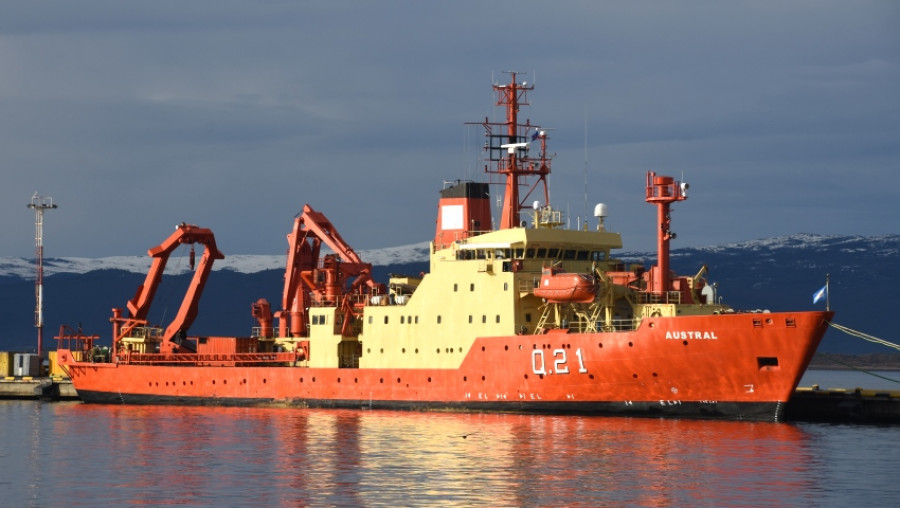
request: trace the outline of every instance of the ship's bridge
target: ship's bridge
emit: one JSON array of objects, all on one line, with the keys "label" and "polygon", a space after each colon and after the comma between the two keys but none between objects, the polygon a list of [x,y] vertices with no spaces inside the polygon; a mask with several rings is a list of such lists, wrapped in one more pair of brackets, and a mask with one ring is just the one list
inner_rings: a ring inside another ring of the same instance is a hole
[{"label": "ship's bridge", "polygon": [[621,234],[602,231],[592,231],[570,230],[555,228],[511,228],[487,233],[455,242],[448,248],[436,251],[432,255],[432,271],[436,262],[453,260],[490,259],[498,260],[523,261],[531,260],[543,263],[568,262],[594,262],[610,260],[610,250],[622,248]]}]

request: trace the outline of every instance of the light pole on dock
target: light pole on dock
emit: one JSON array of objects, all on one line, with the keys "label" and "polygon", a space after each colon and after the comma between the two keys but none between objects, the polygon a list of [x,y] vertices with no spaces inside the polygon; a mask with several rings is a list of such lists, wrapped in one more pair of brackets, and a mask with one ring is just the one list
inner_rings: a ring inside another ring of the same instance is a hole
[{"label": "light pole on dock", "polygon": [[43,214],[45,210],[52,209],[56,209],[58,206],[52,202],[52,198],[38,195],[36,191],[27,207],[34,209],[36,217],[35,228],[36,277],[35,286],[36,307],[35,310],[35,325],[37,329],[37,351],[38,357],[42,359],[43,335]]}]

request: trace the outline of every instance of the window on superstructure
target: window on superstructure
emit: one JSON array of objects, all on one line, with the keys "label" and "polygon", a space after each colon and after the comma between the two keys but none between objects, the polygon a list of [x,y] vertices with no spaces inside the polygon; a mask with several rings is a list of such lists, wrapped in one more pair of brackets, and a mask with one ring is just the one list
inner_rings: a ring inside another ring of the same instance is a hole
[{"label": "window on superstructure", "polygon": [[546,258],[547,254],[547,249],[545,248],[541,248],[537,249],[536,257],[540,259]]},{"label": "window on superstructure", "polygon": [[591,252],[591,259],[595,261],[604,260],[606,257],[606,252],[604,251],[595,251]]},{"label": "window on superstructure", "polygon": [[515,258],[517,259],[521,259],[523,258],[524,250],[523,248],[519,248],[515,249]]},{"label": "window on superstructure", "polygon": [[459,284],[455,283],[453,285],[453,291],[456,292],[458,291],[458,285]]},{"label": "window on superstructure", "polygon": [[373,316],[369,315],[371,316],[368,316],[368,323],[371,324],[373,323]]},{"label": "window on superstructure", "polygon": [[577,260],[584,261],[582,260],[587,260],[589,256],[589,251],[578,251],[577,256]]},{"label": "window on superstructure", "polygon": [[496,316],[495,322],[499,324],[500,322],[500,316],[499,314],[497,315]]},{"label": "window on superstructure", "polygon": [[441,324],[441,315],[437,315],[437,316],[436,320],[437,324]]},{"label": "window on superstructure", "polygon": [[414,319],[414,323],[417,324],[418,324],[418,317],[420,316],[416,315]]},{"label": "window on superstructure", "polygon": [[563,259],[567,260],[571,260],[575,259],[576,250],[572,249],[568,249],[564,251],[563,255]]},{"label": "window on superstructure", "polygon": [[468,323],[471,324],[473,323],[473,317],[474,316],[470,315],[468,317]]},{"label": "window on superstructure", "polygon": [[558,257],[559,253],[559,249],[553,248],[552,248],[548,250],[547,257],[550,259],[555,259]]},{"label": "window on superstructure", "polygon": [[401,324],[404,324],[405,323],[404,316],[401,315],[400,320],[401,318]]},{"label": "window on superstructure", "polygon": [[475,285],[473,284],[475,283],[470,283],[470,292],[474,292]]},{"label": "window on superstructure", "polygon": [[530,248],[526,250],[526,254],[525,254],[527,258],[534,258],[535,254],[535,249],[531,248]]},{"label": "window on superstructure", "polygon": [[482,323],[485,324],[486,324],[486,315],[482,315]]},{"label": "window on superstructure", "polygon": [[525,321],[530,323],[532,319],[530,313],[526,313],[525,316]]},{"label": "window on superstructure", "polygon": [[506,291],[508,291],[508,282],[504,282],[503,286],[503,290]]},{"label": "window on superstructure", "polygon": [[388,324],[389,320],[389,318],[386,314],[384,317],[384,324]]}]

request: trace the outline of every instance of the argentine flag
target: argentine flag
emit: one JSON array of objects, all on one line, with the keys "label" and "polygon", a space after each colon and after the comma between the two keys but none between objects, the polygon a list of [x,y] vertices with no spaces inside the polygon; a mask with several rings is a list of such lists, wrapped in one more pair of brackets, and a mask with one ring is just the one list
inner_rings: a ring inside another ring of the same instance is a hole
[{"label": "argentine flag", "polygon": [[827,293],[827,284],[813,294],[813,304],[817,303],[817,302],[825,297]]}]

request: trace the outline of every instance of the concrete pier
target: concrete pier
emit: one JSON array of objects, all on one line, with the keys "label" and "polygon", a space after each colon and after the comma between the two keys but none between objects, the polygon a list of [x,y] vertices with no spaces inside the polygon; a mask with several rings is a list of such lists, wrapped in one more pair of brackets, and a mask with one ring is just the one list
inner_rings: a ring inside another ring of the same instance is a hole
[{"label": "concrete pier", "polygon": [[32,377],[28,376],[20,377],[8,376],[0,380],[0,399],[30,399],[53,400],[78,400],[78,395],[70,380],[65,378],[51,377]]}]

